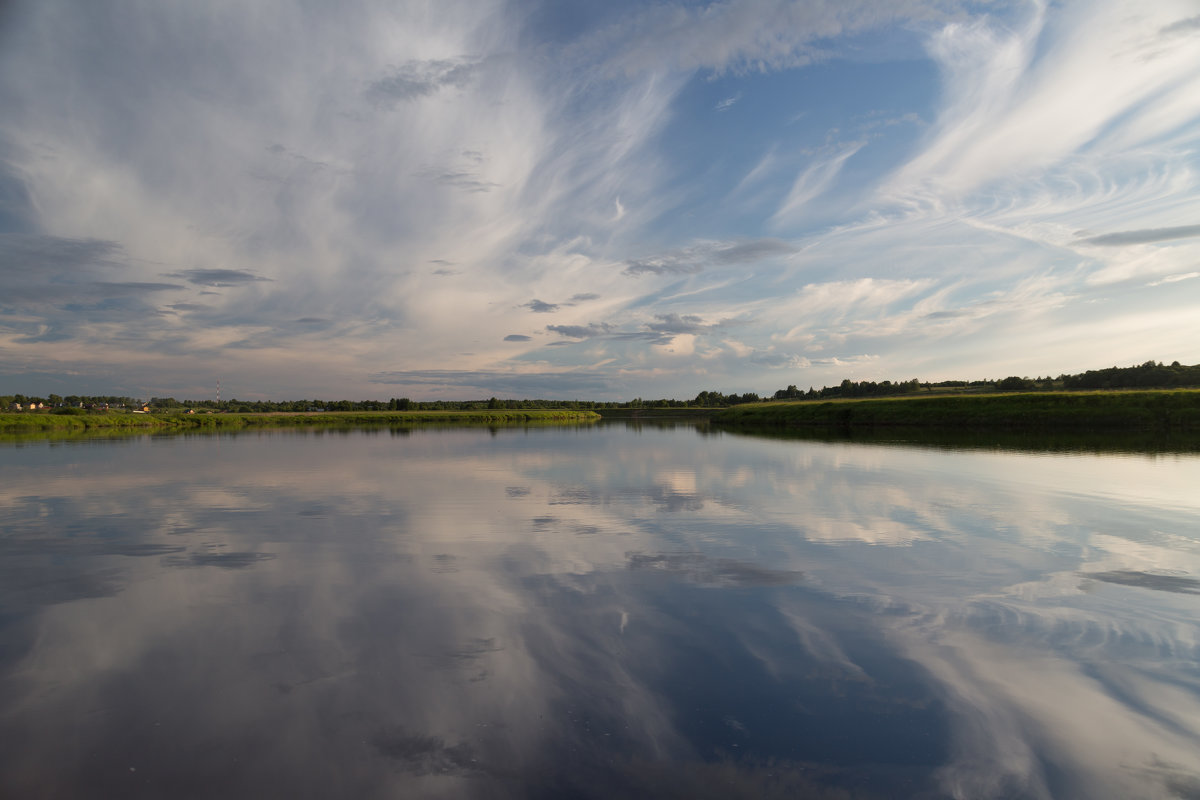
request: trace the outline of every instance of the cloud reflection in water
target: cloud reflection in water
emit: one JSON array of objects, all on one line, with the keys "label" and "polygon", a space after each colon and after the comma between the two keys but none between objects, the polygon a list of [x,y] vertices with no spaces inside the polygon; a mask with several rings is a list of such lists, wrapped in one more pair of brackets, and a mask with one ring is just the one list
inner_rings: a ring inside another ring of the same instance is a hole
[{"label": "cloud reflection in water", "polygon": [[1200,651],[1195,600],[1200,553],[1194,532],[1197,500],[1169,488],[1198,485],[1197,459],[1080,458],[770,441],[662,430],[447,431],[326,437],[292,433],[229,437],[138,440],[118,446],[0,449],[0,547],[6,578],[4,627],[0,629],[0,732],[11,745],[0,759],[6,789],[18,794],[229,795],[480,796],[811,796],[1098,797],[1185,794],[1200,781]]}]

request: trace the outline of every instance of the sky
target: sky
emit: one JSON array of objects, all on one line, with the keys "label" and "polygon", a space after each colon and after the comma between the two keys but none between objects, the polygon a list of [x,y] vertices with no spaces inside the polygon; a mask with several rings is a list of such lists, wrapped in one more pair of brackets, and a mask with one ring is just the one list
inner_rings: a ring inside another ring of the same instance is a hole
[{"label": "sky", "polygon": [[764,393],[857,380],[940,380],[1052,375],[1153,361],[1200,363],[1200,1],[775,0],[566,2],[562,0],[350,0],[346,3],[20,0],[0,4],[0,394],[106,394],[192,398],[261,399],[688,398],[703,390]]}]

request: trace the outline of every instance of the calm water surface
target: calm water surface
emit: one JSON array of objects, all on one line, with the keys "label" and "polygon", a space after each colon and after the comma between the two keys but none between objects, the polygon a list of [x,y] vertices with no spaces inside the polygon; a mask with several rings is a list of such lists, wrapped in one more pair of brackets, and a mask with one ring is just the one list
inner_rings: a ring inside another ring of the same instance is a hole
[{"label": "calm water surface", "polygon": [[236,435],[0,445],[0,793],[7,797],[582,797],[1200,798],[1200,458],[1190,455],[1057,455],[771,440],[694,430],[605,427],[329,433],[268,432]]}]

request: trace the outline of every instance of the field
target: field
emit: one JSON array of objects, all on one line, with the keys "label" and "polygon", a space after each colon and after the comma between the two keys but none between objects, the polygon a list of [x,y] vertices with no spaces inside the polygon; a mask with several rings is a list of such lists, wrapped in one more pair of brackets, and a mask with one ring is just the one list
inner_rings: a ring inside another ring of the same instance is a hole
[{"label": "field", "polygon": [[427,424],[527,424],[595,421],[600,418],[594,412],[577,410],[534,410],[412,411],[238,414],[232,413],[207,414],[161,413],[137,414],[113,411],[75,415],[61,415],[41,412],[0,414],[0,433],[97,431],[104,430],[156,431],[217,430],[275,427],[312,427],[405,426]]},{"label": "field", "polygon": [[779,402],[739,405],[712,413],[711,422],[724,426],[883,428],[924,428],[967,431],[1057,431],[1118,432],[1142,431],[1175,432],[1200,430],[1200,390],[1116,390],[1088,392],[1033,392],[1000,394]]}]

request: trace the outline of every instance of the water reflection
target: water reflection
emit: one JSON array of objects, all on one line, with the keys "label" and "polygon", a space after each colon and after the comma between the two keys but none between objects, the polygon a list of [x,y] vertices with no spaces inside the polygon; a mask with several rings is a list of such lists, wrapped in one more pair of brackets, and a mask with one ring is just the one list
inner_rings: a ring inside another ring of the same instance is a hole
[{"label": "water reflection", "polygon": [[1198,458],[1055,455],[759,439],[643,425],[581,429],[469,430],[318,434],[279,432],[0,449],[0,776],[9,796],[294,796],[676,797],[1063,797],[1194,796],[1200,789],[1200,702]]}]

